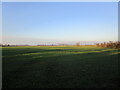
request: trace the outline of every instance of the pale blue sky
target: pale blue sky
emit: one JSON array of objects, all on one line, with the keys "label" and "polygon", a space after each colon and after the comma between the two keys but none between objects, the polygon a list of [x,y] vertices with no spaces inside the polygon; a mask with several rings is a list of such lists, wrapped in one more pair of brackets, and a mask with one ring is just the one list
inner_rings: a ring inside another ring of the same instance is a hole
[{"label": "pale blue sky", "polygon": [[86,3],[80,2],[55,2],[50,2],[46,3],[38,2],[29,2],[27,3],[23,2],[14,3],[10,2],[8,3],[4,3],[2,4],[3,18],[3,42],[5,43],[18,44],[24,43],[22,44],[30,44],[25,42],[27,41],[25,40],[32,40],[31,42],[35,43],[39,41],[40,40],[44,41],[45,40],[54,41],[56,42],[60,40],[63,41],[116,41],[118,38],[118,3],[116,2],[102,2],[104,3],[96,2],[84,2]]}]

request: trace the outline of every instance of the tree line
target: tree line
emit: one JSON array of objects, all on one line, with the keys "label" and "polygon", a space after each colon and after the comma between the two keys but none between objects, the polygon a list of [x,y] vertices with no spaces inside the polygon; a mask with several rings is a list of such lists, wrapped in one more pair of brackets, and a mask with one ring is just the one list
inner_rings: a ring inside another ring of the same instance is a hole
[{"label": "tree line", "polygon": [[96,46],[106,48],[113,48],[117,49],[120,48],[120,41],[112,42],[114,41],[108,41],[110,42],[98,43],[97,42]]}]

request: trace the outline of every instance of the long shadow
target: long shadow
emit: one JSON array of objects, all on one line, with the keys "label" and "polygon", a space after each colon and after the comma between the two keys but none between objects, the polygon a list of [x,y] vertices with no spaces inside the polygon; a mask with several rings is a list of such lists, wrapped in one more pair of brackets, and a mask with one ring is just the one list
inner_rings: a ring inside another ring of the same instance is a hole
[{"label": "long shadow", "polygon": [[[31,59],[27,62],[23,63],[22,65],[17,68],[16,68],[5,75],[5,73],[7,72],[3,71],[3,88],[16,87],[25,87],[32,88],[30,87],[36,88],[34,87],[38,88],[47,87],[52,88],[56,87],[57,88],[63,87],[64,88],[73,88],[78,87],[78,88],[97,87],[103,87],[110,88],[108,87],[114,88],[118,87],[117,82],[117,65],[117,54],[113,55],[109,55],[107,50],[103,52],[102,52],[94,53],[96,52],[89,53],[85,53],[69,55],[64,55],[47,57],[43,57],[35,59]],[[12,63],[11,61],[11,65],[13,65]],[[7,67],[5,68],[9,68],[11,67]]]}]

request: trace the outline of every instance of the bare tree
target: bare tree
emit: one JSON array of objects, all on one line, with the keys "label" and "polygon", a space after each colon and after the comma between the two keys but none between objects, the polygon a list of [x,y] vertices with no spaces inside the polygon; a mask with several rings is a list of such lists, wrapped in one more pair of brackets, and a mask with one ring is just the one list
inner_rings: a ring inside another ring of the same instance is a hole
[{"label": "bare tree", "polygon": [[78,43],[77,41],[76,46],[80,46],[79,41]]}]

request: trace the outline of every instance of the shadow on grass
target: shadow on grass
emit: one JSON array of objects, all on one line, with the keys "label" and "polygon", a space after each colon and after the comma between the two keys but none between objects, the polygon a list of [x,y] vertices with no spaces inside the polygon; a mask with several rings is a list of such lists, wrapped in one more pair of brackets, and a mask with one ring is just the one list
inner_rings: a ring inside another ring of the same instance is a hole
[{"label": "shadow on grass", "polygon": [[[59,87],[68,88],[88,88],[93,87],[104,88],[117,88],[118,86],[118,77],[119,79],[118,72],[118,59],[117,54],[110,55],[111,52],[115,52],[114,50],[112,51],[107,50],[109,51],[92,52],[80,53],[73,52],[72,54],[67,54],[67,55],[62,52],[59,54],[55,56],[56,52],[57,51],[53,51],[52,54],[49,55],[47,51],[45,54],[41,54],[44,56],[42,57],[36,58],[32,58],[35,56],[30,54],[30,56],[29,57],[23,56],[18,58],[14,57],[12,61],[13,62],[6,63],[8,62],[3,60],[3,88],[18,88],[23,87],[30,88],[61,88]],[[36,55],[35,57],[39,56],[40,55]],[[31,52],[29,53],[33,53],[35,52]]]}]

